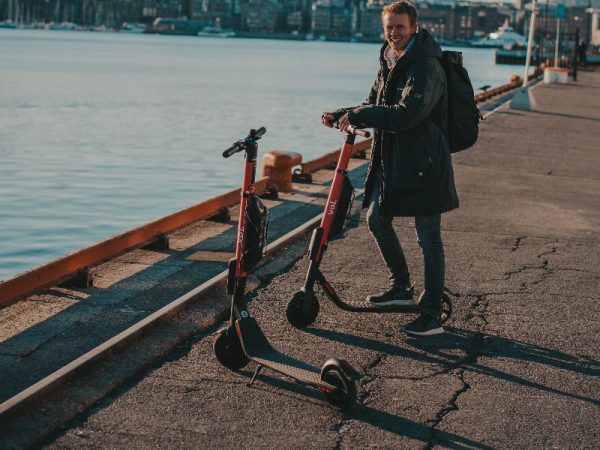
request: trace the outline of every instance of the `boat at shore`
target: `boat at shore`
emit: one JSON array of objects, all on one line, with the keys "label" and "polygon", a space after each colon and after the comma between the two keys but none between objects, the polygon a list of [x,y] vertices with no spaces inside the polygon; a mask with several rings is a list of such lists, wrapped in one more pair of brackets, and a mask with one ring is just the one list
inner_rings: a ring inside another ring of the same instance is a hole
[{"label": "boat at shore", "polygon": [[506,23],[496,31],[482,38],[474,40],[470,43],[472,47],[495,48],[506,49],[525,48],[527,45],[527,38],[524,36],[514,31],[513,27]]},{"label": "boat at shore", "polygon": [[13,22],[11,20],[7,20],[5,21],[0,21],[0,28],[12,29],[16,29],[17,27],[17,25]]},{"label": "boat at shore", "polygon": [[196,36],[206,25],[206,21],[191,20],[175,18],[167,18],[159,17],[154,20],[152,24],[148,26],[144,29],[144,33],[172,35],[183,35]]},{"label": "boat at shore", "polygon": [[139,24],[124,22],[120,30],[119,29],[120,32],[129,33],[144,33],[146,28],[147,27],[143,24],[139,23]]},{"label": "boat at shore", "polygon": [[201,37],[226,38],[235,37],[236,33],[232,29],[226,28],[222,28],[219,26],[207,26],[200,30],[197,34],[200,38]]}]

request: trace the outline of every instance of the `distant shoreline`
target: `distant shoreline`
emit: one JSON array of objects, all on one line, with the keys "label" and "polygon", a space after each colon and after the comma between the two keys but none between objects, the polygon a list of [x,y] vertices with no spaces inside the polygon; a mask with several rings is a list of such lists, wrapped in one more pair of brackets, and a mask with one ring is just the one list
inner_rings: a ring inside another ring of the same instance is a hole
[{"label": "distant shoreline", "polygon": [[[52,31],[77,32],[112,33],[135,34],[150,34],[170,36],[185,36],[216,39],[257,39],[280,40],[315,42],[343,42],[352,43],[383,44],[383,38],[346,37],[324,36],[313,36],[309,33],[262,33],[238,31],[226,36],[219,33],[202,33],[199,35],[197,31],[178,30],[160,31],[149,29],[142,29],[134,31],[125,29],[112,29],[101,26],[97,27],[88,27],[78,26],[71,24],[63,26],[52,24],[46,24],[42,26],[38,24],[32,25],[20,25],[16,27],[4,27],[0,26],[0,29],[13,30],[29,30]],[[439,45],[450,47],[472,47],[468,42],[458,42],[438,40]]]}]

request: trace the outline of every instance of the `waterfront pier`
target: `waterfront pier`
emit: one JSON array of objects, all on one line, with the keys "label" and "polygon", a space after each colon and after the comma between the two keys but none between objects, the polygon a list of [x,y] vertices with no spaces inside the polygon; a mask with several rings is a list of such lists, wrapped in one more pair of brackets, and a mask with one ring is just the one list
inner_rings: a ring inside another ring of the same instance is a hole
[{"label": "waterfront pier", "polygon": [[[116,347],[94,365],[74,373],[68,383],[44,391],[0,417],[0,448],[22,448],[32,444],[53,448],[436,448],[596,448],[599,440],[600,406],[600,324],[600,71],[580,71],[578,81],[563,85],[537,85],[532,89],[538,105],[536,112],[514,111],[503,105],[481,123],[479,140],[473,148],[453,156],[461,208],[443,216],[443,236],[446,248],[446,288],[455,308],[444,335],[427,338],[409,338],[398,329],[413,316],[346,313],[324,300],[316,323],[304,331],[293,329],[285,318],[286,303],[305,280],[308,232],[279,245],[251,277],[251,310],[276,348],[318,366],[330,357],[344,357],[359,371],[357,404],[349,413],[341,414],[308,389],[265,370],[252,387],[245,386],[255,367],[249,366],[237,374],[222,367],[213,355],[211,336],[228,310],[221,278],[235,238],[234,222],[202,222],[172,234],[168,250],[139,249],[99,266],[94,288],[54,288],[0,310],[0,404],[97,346],[205,282],[214,281],[152,327],[133,332],[132,345]],[[387,276],[359,205],[367,161],[353,158],[351,170],[358,197],[345,236],[331,243],[321,269],[343,298],[359,300],[387,286]],[[332,170],[315,171],[312,184],[294,184],[294,191],[264,202],[271,207],[271,241],[286,237],[286,233],[321,214]],[[395,225],[403,243],[415,282],[422,287],[422,258],[411,219],[396,219]]]}]

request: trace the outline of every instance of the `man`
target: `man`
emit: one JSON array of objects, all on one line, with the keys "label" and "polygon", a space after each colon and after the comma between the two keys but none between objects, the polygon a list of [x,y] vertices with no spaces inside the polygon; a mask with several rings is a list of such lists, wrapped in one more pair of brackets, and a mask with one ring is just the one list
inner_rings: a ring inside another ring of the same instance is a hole
[{"label": "man", "polygon": [[579,43],[577,49],[578,51],[578,55],[579,65],[583,67],[587,67],[587,44],[586,44],[585,40],[581,39]]},{"label": "man", "polygon": [[458,208],[458,202],[447,136],[447,103],[445,75],[440,62],[442,55],[440,47],[429,33],[417,26],[417,10],[408,0],[402,0],[383,7],[382,13],[385,41],[380,53],[380,70],[366,101],[360,106],[323,114],[322,121],[327,126],[337,119],[342,132],[350,125],[375,129],[370,165],[365,183],[364,207],[368,207],[367,223],[390,273],[391,288],[382,294],[370,296],[367,300],[377,306],[413,304],[413,287],[404,253],[392,225],[393,217],[404,216],[414,217],[418,241],[424,256],[424,292],[421,302],[421,313],[417,319],[401,328],[405,332],[418,336],[444,333],[440,320],[444,282],[444,253],[441,235],[441,213]]}]

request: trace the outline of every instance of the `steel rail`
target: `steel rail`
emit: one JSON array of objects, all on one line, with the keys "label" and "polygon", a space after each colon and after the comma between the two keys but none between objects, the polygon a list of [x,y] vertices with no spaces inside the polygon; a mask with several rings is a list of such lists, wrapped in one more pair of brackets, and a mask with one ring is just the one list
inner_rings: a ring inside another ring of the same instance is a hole
[{"label": "steel rail", "polygon": [[[239,188],[175,213],[72,253],[30,270],[0,283],[0,307],[6,307],[21,299],[69,279],[75,274],[87,268],[91,268],[116,257],[128,251],[145,245],[153,241],[162,234],[168,234],[200,220],[205,219],[215,214],[222,208],[234,205],[239,201]],[[268,177],[263,177],[255,183],[257,193],[264,192],[267,187]]]},{"label": "steel rail", "polygon": [[[4,402],[0,404],[0,422],[11,414],[37,400],[44,395],[48,394],[67,382],[78,373],[96,363],[105,357],[135,341],[151,328],[171,318],[208,292],[226,282],[228,271],[224,271],[217,275],[135,324],[29,387]],[[265,259],[304,235],[309,231],[319,225],[322,213],[267,245],[265,249]],[[226,304],[221,313],[228,311],[230,306]],[[203,331],[201,325],[195,333]],[[216,314],[217,319],[221,314]]]}]

